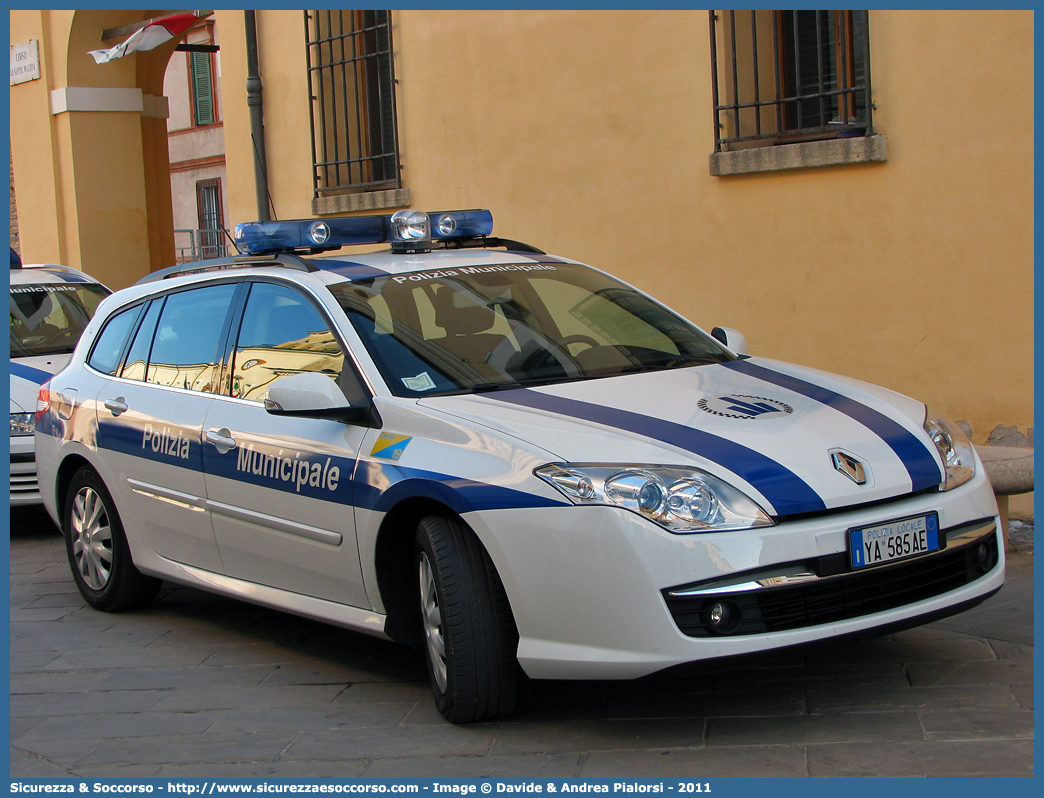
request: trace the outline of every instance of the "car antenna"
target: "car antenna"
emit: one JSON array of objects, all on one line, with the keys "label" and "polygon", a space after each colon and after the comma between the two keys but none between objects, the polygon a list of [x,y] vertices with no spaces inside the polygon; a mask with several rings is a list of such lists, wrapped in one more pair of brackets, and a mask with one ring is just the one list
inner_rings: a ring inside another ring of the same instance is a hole
[{"label": "car antenna", "polygon": [[223,227],[221,229],[232,245],[236,249],[237,254],[242,255],[243,253],[239,248],[237,244],[227,228]]}]

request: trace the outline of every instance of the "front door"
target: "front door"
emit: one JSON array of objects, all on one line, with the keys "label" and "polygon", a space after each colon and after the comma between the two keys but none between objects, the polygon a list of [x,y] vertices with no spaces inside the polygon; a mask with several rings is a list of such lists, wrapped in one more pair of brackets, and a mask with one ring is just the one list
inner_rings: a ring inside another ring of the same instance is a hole
[{"label": "front door", "polygon": [[284,376],[307,371],[328,374],[332,380],[342,380],[343,353],[324,316],[306,295],[287,285],[259,282],[252,284],[231,358],[229,397],[215,397],[203,427],[203,448],[208,502],[226,574],[247,581],[356,607],[369,607],[362,579],[354,522],[352,476],[365,428],[336,421],[270,415],[262,405],[271,384]]}]

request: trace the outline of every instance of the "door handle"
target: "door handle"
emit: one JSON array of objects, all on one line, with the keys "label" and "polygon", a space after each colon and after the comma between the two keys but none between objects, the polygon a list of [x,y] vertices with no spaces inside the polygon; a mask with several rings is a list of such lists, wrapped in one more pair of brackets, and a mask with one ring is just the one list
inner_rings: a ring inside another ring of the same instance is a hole
[{"label": "door handle", "polygon": [[231,431],[226,428],[208,430],[205,435],[206,441],[214,445],[221,454],[226,453],[237,446],[237,442],[232,436]]},{"label": "door handle", "polygon": [[115,399],[106,400],[103,405],[111,411],[112,415],[116,417],[127,411],[129,407],[124,397],[120,396]]}]

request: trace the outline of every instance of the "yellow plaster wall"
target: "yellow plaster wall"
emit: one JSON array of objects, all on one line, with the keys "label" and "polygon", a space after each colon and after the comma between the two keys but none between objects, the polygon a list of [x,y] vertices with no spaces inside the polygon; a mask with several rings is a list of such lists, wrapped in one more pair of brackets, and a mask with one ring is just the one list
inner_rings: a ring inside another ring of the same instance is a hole
[{"label": "yellow plaster wall", "polygon": [[[303,11],[256,11],[260,74],[262,78],[269,187],[278,219],[307,218],[311,217],[312,177],[307,65],[304,43]],[[221,31],[222,87],[228,183],[228,205],[233,224],[258,218],[254,181],[254,165],[249,112],[246,93],[247,65],[244,11],[215,11],[216,27]]]},{"label": "yellow plaster wall", "polygon": [[143,11],[11,11],[11,44],[39,39],[41,79],[11,87],[11,136],[24,260],[60,263],[85,270],[114,289],[127,286],[152,270],[173,262],[173,254],[165,125],[132,112],[81,112],[51,113],[51,91],[65,87],[140,88],[146,93],[159,94],[163,71],[174,43],[144,54],[98,65],[88,52],[114,44],[101,41],[101,31],[141,19]]},{"label": "yellow plaster wall", "polygon": [[[50,109],[49,93],[53,83],[53,66],[50,59],[40,58],[41,79],[11,86],[9,98],[11,115],[10,130],[12,155],[16,182],[23,186],[31,180],[31,190],[18,190],[19,230],[22,256],[25,262],[68,262],[64,239],[64,218],[60,183],[57,170],[58,150]],[[33,39],[47,41],[53,28],[51,16],[62,16],[70,12],[23,11],[10,14],[12,45]]]},{"label": "yellow plaster wall", "polygon": [[[64,173],[74,175],[64,193],[75,197],[81,266],[112,288],[125,287],[150,272],[149,243],[141,125],[139,116],[126,113],[82,113],[62,114],[61,125],[69,127],[69,146],[77,167]],[[127,162],[114,169],[111,157],[99,157],[94,144],[103,139],[108,143],[104,151],[109,154],[119,153]],[[117,201],[108,201],[101,195],[109,185],[121,192]]]}]

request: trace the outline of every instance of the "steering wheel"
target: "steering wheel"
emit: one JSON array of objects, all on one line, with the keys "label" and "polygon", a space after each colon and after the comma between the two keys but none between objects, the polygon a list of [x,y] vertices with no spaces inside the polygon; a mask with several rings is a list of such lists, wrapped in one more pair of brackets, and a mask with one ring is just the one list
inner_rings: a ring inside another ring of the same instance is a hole
[{"label": "steering wheel", "polygon": [[559,343],[561,347],[566,349],[573,344],[585,344],[592,349],[601,345],[598,342],[589,336],[581,334],[575,334],[564,337]]},{"label": "steering wheel", "polygon": [[53,331],[47,330],[41,335],[35,336],[40,338],[37,345],[44,344],[50,344],[55,343],[64,338],[73,335],[75,331],[65,328],[59,328],[53,325],[48,325]]}]

